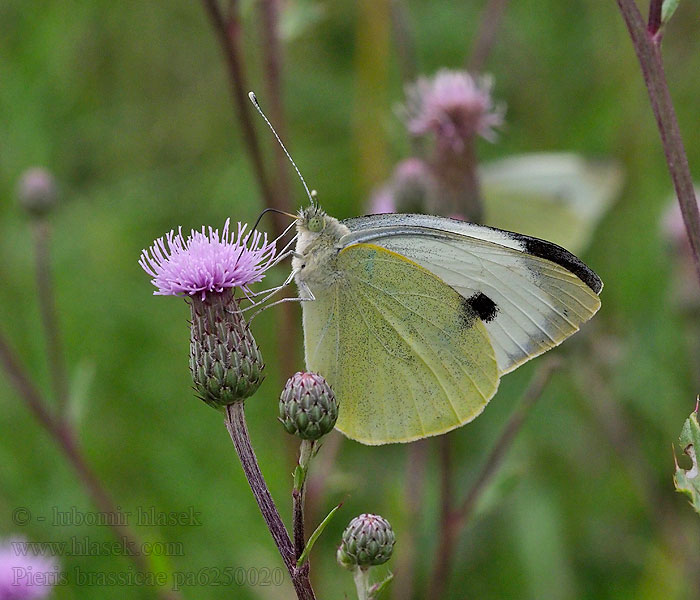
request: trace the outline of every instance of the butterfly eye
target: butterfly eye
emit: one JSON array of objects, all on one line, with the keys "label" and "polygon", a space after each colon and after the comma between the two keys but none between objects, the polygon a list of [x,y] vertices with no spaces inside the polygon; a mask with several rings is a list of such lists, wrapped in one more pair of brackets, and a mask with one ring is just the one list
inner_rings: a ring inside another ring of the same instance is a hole
[{"label": "butterfly eye", "polygon": [[309,231],[316,233],[320,232],[323,230],[325,223],[323,217],[316,216],[309,219],[308,226]]}]

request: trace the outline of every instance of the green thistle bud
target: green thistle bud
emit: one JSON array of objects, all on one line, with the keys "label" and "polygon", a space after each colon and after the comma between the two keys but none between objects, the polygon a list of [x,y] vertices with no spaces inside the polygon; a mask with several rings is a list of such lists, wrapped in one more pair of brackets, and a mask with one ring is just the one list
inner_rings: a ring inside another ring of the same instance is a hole
[{"label": "green thistle bud", "polygon": [[202,400],[214,408],[219,408],[250,397],[258,388],[264,377],[262,372],[264,365],[260,351],[238,306],[238,301],[230,289],[221,293],[211,293],[202,298],[198,293],[189,298],[192,316],[190,343],[190,367],[196,391]]},{"label": "green thistle bud", "polygon": [[45,169],[37,167],[26,170],[22,175],[17,186],[17,192],[19,203],[23,209],[33,217],[39,217],[43,216],[51,211],[57,203],[58,195],[57,186],[53,175]]},{"label": "green thistle bud", "polygon": [[391,556],[395,542],[395,535],[389,522],[379,515],[363,514],[352,520],[342,535],[342,541],[337,553],[337,561],[343,567],[351,570],[358,566],[364,569],[387,562]]},{"label": "green thistle bud", "polygon": [[338,404],[334,393],[329,385],[323,377],[317,374],[305,372],[296,372],[286,383],[280,397],[279,408],[280,420],[288,433],[295,435],[305,440],[317,440],[332,430],[338,418]]}]

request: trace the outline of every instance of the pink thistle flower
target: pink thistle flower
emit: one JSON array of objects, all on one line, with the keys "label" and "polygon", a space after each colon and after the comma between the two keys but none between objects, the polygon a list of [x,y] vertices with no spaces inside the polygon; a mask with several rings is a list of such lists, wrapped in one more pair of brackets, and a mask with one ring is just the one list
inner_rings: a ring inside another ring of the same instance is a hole
[{"label": "pink thistle flower", "polygon": [[222,232],[204,227],[199,231],[192,230],[186,240],[179,227],[177,234],[172,230],[164,237],[158,238],[150,248],[142,251],[138,264],[152,277],[151,281],[156,288],[155,295],[191,296],[200,294],[203,301],[208,293],[219,294],[229,289],[238,288],[249,294],[249,284],[261,281],[266,270],[271,267],[276,257],[276,247],[274,242],[268,242],[267,235],[256,231],[246,231],[248,225],[237,223],[237,233],[229,230],[230,220],[227,218]]},{"label": "pink thistle flower", "polygon": [[49,558],[34,554],[31,548],[31,544],[21,539],[16,539],[0,544],[0,600],[39,600],[47,597],[53,587],[60,579],[60,572],[57,566],[52,563]]},{"label": "pink thistle flower", "polygon": [[476,79],[464,71],[454,71],[442,69],[432,78],[421,77],[406,89],[405,117],[408,130],[414,135],[424,135],[431,132],[435,134],[439,145],[450,147],[456,152],[462,152],[466,141],[479,135],[492,143],[497,138],[493,128],[503,125],[505,109],[502,105],[495,106],[490,95],[493,84],[492,78],[485,76]]},{"label": "pink thistle flower", "polygon": [[396,166],[392,174],[391,179],[375,191],[370,198],[369,209],[372,214],[395,213],[422,213],[431,208],[436,184],[429,165],[420,159],[411,157],[400,161]]}]

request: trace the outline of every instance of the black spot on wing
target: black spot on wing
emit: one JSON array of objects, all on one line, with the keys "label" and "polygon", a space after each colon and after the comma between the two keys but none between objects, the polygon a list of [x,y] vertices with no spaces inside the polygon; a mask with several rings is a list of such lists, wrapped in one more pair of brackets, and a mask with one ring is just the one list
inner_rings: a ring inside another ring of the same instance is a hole
[{"label": "black spot on wing", "polygon": [[494,319],[498,311],[498,307],[494,301],[483,293],[478,292],[465,300],[482,321],[487,323]]},{"label": "black spot on wing", "polygon": [[531,237],[516,233],[508,232],[509,236],[514,239],[523,243],[526,251],[534,256],[548,260],[557,264],[565,268],[575,275],[598,295],[602,289],[603,285],[601,280],[596,273],[577,257],[565,249],[551,242]]}]

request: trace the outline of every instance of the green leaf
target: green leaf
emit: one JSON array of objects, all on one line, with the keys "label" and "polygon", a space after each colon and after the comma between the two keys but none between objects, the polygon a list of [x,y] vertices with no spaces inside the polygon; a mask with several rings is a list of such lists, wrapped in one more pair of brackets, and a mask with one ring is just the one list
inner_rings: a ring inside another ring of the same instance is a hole
[{"label": "green leaf", "polygon": [[342,502],[334,507],[316,529],[310,537],[302,553],[297,562],[297,566],[298,568],[302,566],[307,558],[313,546],[324,530],[332,518],[342,505]]},{"label": "green leaf", "polygon": [[370,596],[371,600],[381,600],[385,593],[388,592],[389,586],[395,576],[390,571],[386,578],[382,581],[373,585],[370,589]]},{"label": "green leaf", "polygon": [[664,0],[662,7],[661,22],[664,26],[671,18],[675,12],[678,7],[680,0]]},{"label": "green leaf", "polygon": [[293,473],[293,485],[295,490],[300,490],[304,482],[305,478],[305,471],[301,466],[297,465]]},{"label": "green leaf", "polygon": [[674,477],[674,481],[677,491],[685,494],[690,498],[690,502],[694,509],[700,514],[700,472],[697,453],[700,449],[700,426],[698,422],[698,403],[695,410],[684,423],[679,439],[679,443],[683,452],[690,457],[692,464],[691,468],[687,470],[680,468],[676,460],[676,471]]}]

